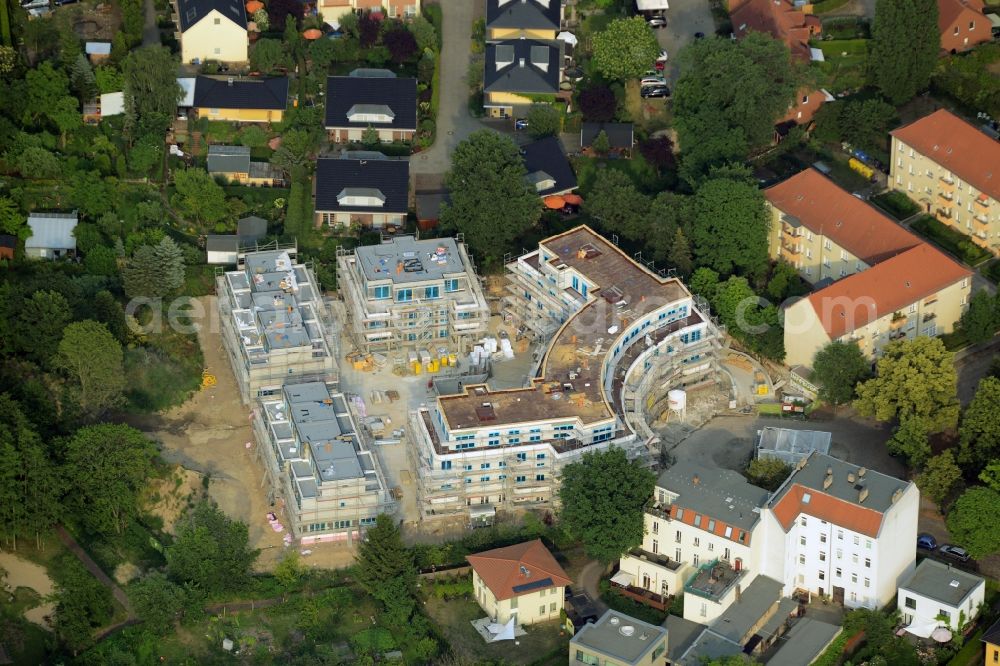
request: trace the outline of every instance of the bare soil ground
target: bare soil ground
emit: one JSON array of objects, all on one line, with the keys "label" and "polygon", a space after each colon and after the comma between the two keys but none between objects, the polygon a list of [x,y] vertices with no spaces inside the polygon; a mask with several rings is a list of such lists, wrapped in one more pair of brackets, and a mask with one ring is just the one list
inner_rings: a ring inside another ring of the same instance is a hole
[{"label": "bare soil ground", "polygon": [[[5,574],[0,580],[0,587],[11,592],[20,587],[30,588],[36,592],[42,600],[50,596],[54,591],[54,586],[44,567],[9,552],[0,552],[0,568]],[[44,618],[52,615],[54,610],[54,602],[44,602],[25,611],[24,616],[29,621],[46,629],[51,628]]]},{"label": "bare soil ground", "polygon": [[184,513],[186,509],[199,499],[204,493],[206,476],[196,471],[188,469],[176,464],[167,478],[153,480],[146,489],[145,505],[148,512],[161,518],[164,531],[173,535],[175,524]]}]

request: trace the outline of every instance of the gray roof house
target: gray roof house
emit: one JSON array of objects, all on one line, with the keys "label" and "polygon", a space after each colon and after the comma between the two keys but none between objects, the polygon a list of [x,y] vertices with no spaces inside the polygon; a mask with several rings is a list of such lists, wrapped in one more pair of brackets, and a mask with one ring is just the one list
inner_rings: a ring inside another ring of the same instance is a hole
[{"label": "gray roof house", "polygon": [[633,665],[660,663],[656,661],[667,652],[667,629],[661,626],[652,625],[614,610],[608,610],[597,622],[584,625],[572,638],[569,646],[570,660],[588,664],[604,663]]},{"label": "gray roof house", "polygon": [[558,92],[562,68],[562,56],[563,42],[518,39],[487,43],[485,53],[484,91],[487,95],[491,93],[505,93],[552,94]]},{"label": "gray roof house", "polygon": [[30,214],[27,221],[32,233],[25,243],[25,255],[29,257],[49,259],[62,257],[74,252],[76,248],[76,240],[73,232],[78,223],[78,215],[76,210],[70,213],[34,213]]},{"label": "gray roof house", "polygon": [[250,148],[246,146],[214,145],[210,145],[207,158],[207,169],[210,174],[250,173]]},{"label": "gray roof house", "polygon": [[486,7],[486,28],[492,30],[500,29],[537,30],[559,30],[561,22],[561,0],[487,0]]}]

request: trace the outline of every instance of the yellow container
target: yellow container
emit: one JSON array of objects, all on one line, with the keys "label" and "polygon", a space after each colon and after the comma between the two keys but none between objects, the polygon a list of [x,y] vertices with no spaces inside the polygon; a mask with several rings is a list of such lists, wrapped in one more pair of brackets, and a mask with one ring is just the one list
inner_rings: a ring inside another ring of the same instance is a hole
[{"label": "yellow container", "polygon": [[417,375],[421,374],[422,368],[420,363],[418,362],[414,362],[413,365],[413,375]]},{"label": "yellow container", "polygon": [[440,358],[440,366],[443,368],[448,366],[448,357],[446,354],[442,354]]},{"label": "yellow container", "polygon": [[449,363],[451,366],[455,366],[457,363],[457,355],[453,353],[452,353],[448,355]]},{"label": "yellow container", "polygon": [[430,373],[434,373],[438,372],[439,368],[439,362],[436,360],[431,360],[427,365],[427,371]]}]

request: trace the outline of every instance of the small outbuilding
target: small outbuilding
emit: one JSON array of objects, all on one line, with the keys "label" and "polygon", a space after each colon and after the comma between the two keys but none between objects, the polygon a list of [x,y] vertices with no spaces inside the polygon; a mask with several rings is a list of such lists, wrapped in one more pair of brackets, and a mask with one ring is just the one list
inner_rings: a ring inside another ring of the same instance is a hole
[{"label": "small outbuilding", "polygon": [[30,214],[27,221],[32,233],[25,243],[25,255],[32,258],[49,259],[55,259],[75,254],[76,248],[76,240],[73,233],[78,223],[78,213],[74,211],[70,213],[34,213]]}]

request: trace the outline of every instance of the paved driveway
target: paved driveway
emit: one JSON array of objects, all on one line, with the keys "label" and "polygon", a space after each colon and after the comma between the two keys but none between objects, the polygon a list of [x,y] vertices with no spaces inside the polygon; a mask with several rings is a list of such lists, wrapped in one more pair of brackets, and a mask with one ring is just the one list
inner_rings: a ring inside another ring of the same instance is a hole
[{"label": "paved driveway", "polygon": [[669,57],[667,69],[671,88],[676,81],[679,71],[676,57],[685,46],[694,40],[694,33],[701,32],[710,37],[714,34],[715,28],[709,5],[708,0],[690,0],[692,1],[671,3],[670,9],[666,13],[668,24],[665,28],[654,31],[662,48],[668,52]]},{"label": "paved driveway", "polygon": [[436,141],[431,148],[416,155],[411,160],[411,174],[444,174],[450,166],[450,156],[456,145],[474,131],[483,128],[483,124],[468,113],[468,85],[466,79],[471,57],[471,34],[473,20],[483,13],[482,3],[469,0],[439,0],[443,10],[443,45],[441,59],[440,91]]}]

